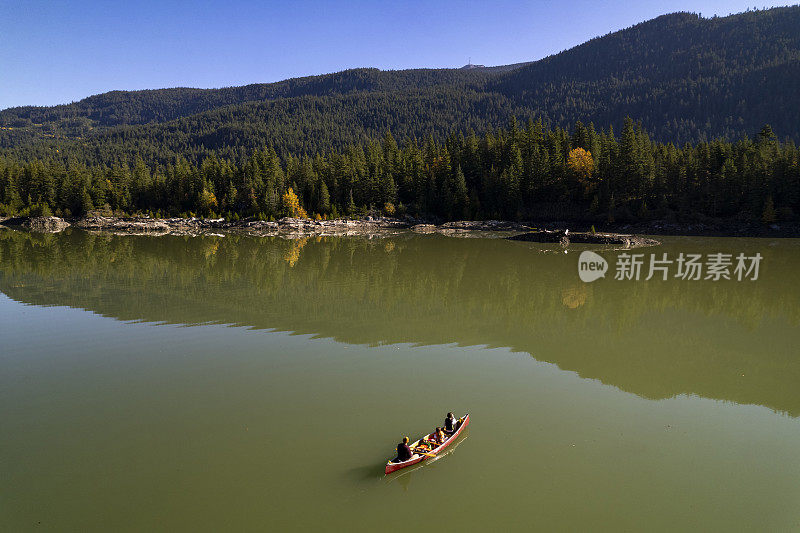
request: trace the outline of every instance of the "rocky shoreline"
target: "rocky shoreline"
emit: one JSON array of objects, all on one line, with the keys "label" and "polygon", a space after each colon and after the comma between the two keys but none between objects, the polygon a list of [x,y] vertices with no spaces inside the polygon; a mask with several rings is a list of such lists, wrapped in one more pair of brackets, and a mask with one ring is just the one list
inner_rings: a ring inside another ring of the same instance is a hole
[{"label": "rocky shoreline", "polygon": [[356,235],[387,236],[407,231],[419,233],[433,233],[456,237],[493,237],[544,243],[580,243],[621,245],[625,247],[650,246],[659,242],[640,235],[744,236],[749,237],[800,237],[800,226],[793,224],[756,225],[742,222],[716,223],[677,223],[660,221],[632,224],[605,224],[602,231],[595,231],[594,227],[564,222],[526,223],[493,220],[481,221],[459,221],[437,224],[431,221],[407,216],[403,218],[381,217],[367,217],[360,219],[315,220],[294,218],[283,218],[277,221],[244,220],[232,221],[221,219],[180,218],[158,219],[130,217],[88,216],[81,218],[66,219],[55,217],[17,217],[0,219],[0,227],[20,228],[37,232],[58,232],[71,227],[93,232],[107,232],[129,235],[221,235],[232,233],[293,238],[309,236],[352,236]]},{"label": "rocky shoreline", "polygon": [[537,230],[507,237],[511,240],[544,243],[559,243],[565,247],[573,243],[580,244],[616,245],[625,248],[635,248],[660,245],[660,241],[647,237],[629,234],[588,232],[571,232],[563,230]]},{"label": "rocky shoreline", "polygon": [[193,235],[235,233],[242,233],[261,236],[318,236],[385,235],[408,231],[420,233],[435,233],[457,236],[478,236],[482,234],[497,234],[501,232],[522,232],[532,230],[530,226],[514,222],[496,221],[469,221],[451,222],[438,225],[414,218],[368,217],[361,219],[316,220],[293,218],[283,218],[277,221],[227,221],[222,219],[179,218],[159,219],[123,217],[90,216],[77,219],[64,219],[56,217],[23,217],[0,219],[0,225],[26,229],[31,231],[55,233],[71,227],[89,231],[99,231],[131,235]]}]

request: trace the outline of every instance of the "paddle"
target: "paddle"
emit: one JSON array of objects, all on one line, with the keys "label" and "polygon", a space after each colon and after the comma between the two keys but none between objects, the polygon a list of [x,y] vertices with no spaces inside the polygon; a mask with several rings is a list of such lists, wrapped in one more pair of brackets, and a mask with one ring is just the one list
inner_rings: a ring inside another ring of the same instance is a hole
[{"label": "paddle", "polygon": [[415,449],[412,449],[412,453],[419,455],[422,455],[430,457],[437,457],[437,455],[433,453],[427,452],[419,451]]},{"label": "paddle", "polygon": [[415,448],[413,449],[414,453],[415,453],[419,455],[425,455],[431,457],[436,457],[436,454],[430,452],[426,452]]}]

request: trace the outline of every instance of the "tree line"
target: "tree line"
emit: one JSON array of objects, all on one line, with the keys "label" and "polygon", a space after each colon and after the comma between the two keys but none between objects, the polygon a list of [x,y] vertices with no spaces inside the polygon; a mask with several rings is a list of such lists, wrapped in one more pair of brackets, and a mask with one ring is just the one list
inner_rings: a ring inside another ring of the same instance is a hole
[{"label": "tree line", "polygon": [[322,218],[371,214],[410,215],[443,219],[573,220],[618,222],[657,219],[691,220],[736,218],[771,223],[780,220],[794,220],[800,209],[800,154],[793,141],[779,142],[768,125],[751,138],[733,143],[721,140],[680,146],[653,141],[640,124],[626,118],[620,134],[578,122],[572,128],[548,127],[539,120],[520,125],[513,117],[507,127],[482,134],[456,132],[439,142],[431,136],[422,141],[412,138],[398,142],[391,134],[332,153],[298,156],[280,156],[272,147],[261,148],[239,162],[212,155],[195,164],[179,156],[169,164],[148,163],[140,156],[130,163],[88,165],[77,160],[34,159],[21,162],[11,157],[0,157],[0,214],[80,216],[92,212],[157,216],[188,216],[267,219],[296,215]]}]

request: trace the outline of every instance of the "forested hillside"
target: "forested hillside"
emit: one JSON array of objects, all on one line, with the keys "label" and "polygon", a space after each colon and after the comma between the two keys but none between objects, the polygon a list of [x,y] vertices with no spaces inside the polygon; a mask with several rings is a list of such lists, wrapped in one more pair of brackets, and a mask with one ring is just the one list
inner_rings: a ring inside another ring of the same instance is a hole
[{"label": "forested hillside", "polygon": [[722,18],[703,19],[694,14],[680,13],[662,16],[620,32],[598,38],[489,82],[486,88],[508,96],[517,108],[526,109],[547,121],[562,125],[579,119],[601,125],[619,125],[620,117],[636,117],[658,140],[676,142],[695,141],[723,137],[733,140],[753,133],[762,123],[770,123],[779,134],[797,139],[800,135],[800,6],[744,13]]},{"label": "forested hillside", "polygon": [[181,89],[107,93],[59,107],[7,109],[0,114],[0,214],[51,212],[74,216],[99,208],[113,212],[267,218],[306,212],[323,217],[379,212],[455,218],[638,220],[653,218],[737,217],[767,223],[795,219],[800,210],[800,172],[795,140],[800,138],[800,6],[708,19],[685,13],[663,16],[533,63],[486,68],[391,71],[360,69],[269,84],[213,90]]},{"label": "forested hillside", "polygon": [[109,213],[137,213],[158,216],[189,216],[272,219],[283,216],[337,217],[381,213],[390,215],[409,214],[446,219],[501,218],[505,219],[572,220],[607,222],[658,219],[701,220],[711,218],[734,218],[767,223],[795,220],[800,208],[800,153],[793,143],[780,143],[767,125],[754,139],[730,143],[721,141],[681,147],[653,142],[640,126],[627,119],[618,138],[612,131],[599,132],[578,122],[571,131],[545,128],[541,122],[530,122],[521,129],[513,119],[508,128],[483,136],[453,134],[444,141],[408,142],[401,147],[389,133],[380,139],[325,156],[280,158],[273,148],[259,150],[238,164],[212,155],[195,164],[181,158],[171,165],[148,165],[139,157],[134,164],[87,166],[83,163],[33,160],[22,165],[0,157],[0,213],[81,215],[97,208]]},{"label": "forested hillside", "polygon": [[264,146],[273,146],[279,155],[313,155],[369,141],[390,131],[397,139],[434,137],[439,142],[455,131],[481,133],[505,125],[511,116],[523,121],[532,117],[552,126],[569,127],[578,120],[603,128],[620,128],[626,115],[640,121],[656,140],[678,144],[724,138],[731,141],[752,135],[768,122],[780,138],[800,138],[800,6],[743,13],[729,17],[706,19],[687,13],[665,15],[530,64],[471,69],[428,69],[397,71],[359,69],[268,84],[209,90],[184,88],[106,93],[63,106],[14,108],[0,111],[0,151],[21,158],[73,157],[90,164],[131,161],[139,154],[148,162],[168,163],[178,155],[197,162],[209,155],[239,159]]},{"label": "forested hillside", "polygon": [[360,92],[402,91],[440,85],[462,88],[478,87],[487,74],[498,74],[502,70],[484,69],[467,70],[453,69],[423,69],[399,71],[381,71],[377,69],[364,68],[323,75],[289,79],[282,82],[215,89],[178,88],[135,91],[114,91],[86,98],[76,103],[51,107],[22,107],[5,110],[0,115],[4,125],[22,127],[38,123],[51,125],[54,131],[62,131],[66,134],[82,133],[69,121],[84,119],[87,126],[98,127],[159,123],[221,107],[251,102],[308,96],[326,96]]}]

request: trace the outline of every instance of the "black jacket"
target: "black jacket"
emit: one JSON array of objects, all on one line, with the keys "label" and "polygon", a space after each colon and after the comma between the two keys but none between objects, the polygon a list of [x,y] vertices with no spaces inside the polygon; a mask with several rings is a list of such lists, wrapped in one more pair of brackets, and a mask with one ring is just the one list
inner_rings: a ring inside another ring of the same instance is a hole
[{"label": "black jacket", "polygon": [[406,443],[401,443],[397,445],[397,457],[399,461],[406,461],[412,457],[412,453],[410,447]]}]

